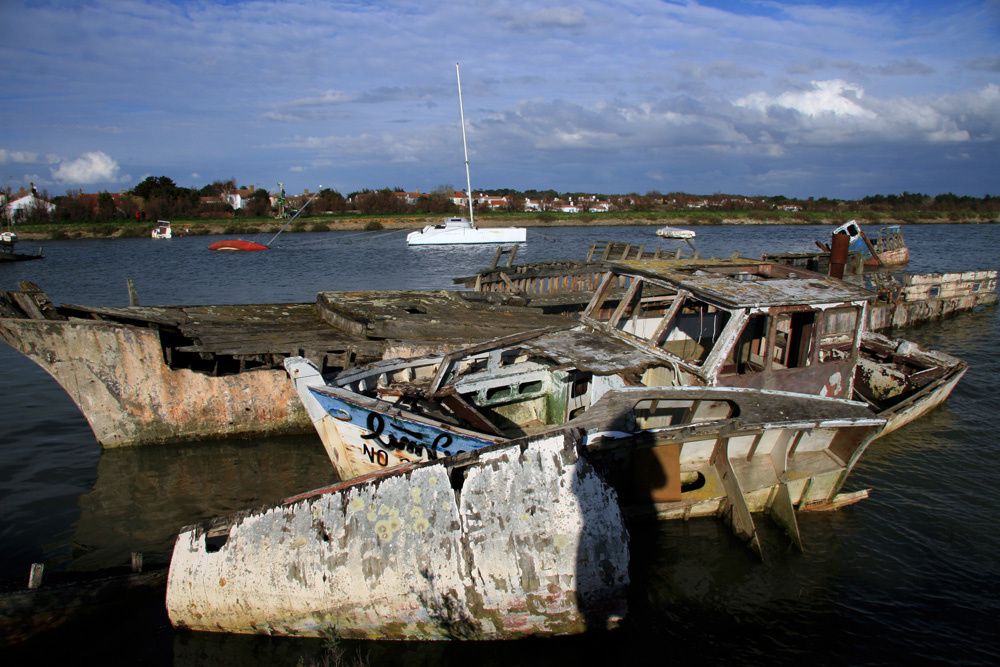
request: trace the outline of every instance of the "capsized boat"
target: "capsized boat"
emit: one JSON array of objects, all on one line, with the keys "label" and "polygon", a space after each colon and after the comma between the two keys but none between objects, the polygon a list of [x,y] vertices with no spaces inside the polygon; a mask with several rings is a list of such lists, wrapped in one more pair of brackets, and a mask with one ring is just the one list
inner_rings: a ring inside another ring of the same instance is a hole
[{"label": "capsized boat", "polygon": [[[322,185],[320,185],[317,192],[312,195],[291,217],[287,219],[284,223],[266,244],[240,239],[228,239],[214,242],[207,247],[214,251],[249,251],[253,252],[267,250],[271,248],[275,241],[301,214],[308,206],[313,201],[322,193]],[[282,188],[282,199],[284,195],[284,191]]]},{"label": "capsized boat", "polygon": [[226,239],[211,243],[208,248],[214,251],[261,251],[269,249],[269,246],[255,242],[241,239]]},{"label": "capsized boat", "polygon": [[[748,389],[688,387],[621,387],[607,392],[580,415],[564,402],[555,428],[424,463],[408,463],[288,499],[281,504],[187,527],[177,538],[171,560],[167,597],[167,609],[174,626],[195,630],[282,635],[417,640],[467,639],[489,640],[572,634],[616,626],[627,612],[630,550],[626,519],[653,513],[668,518],[720,515],[757,551],[760,546],[751,512],[767,510],[800,543],[794,509],[825,509],[858,499],[856,494],[839,493],[848,473],[883,424],[858,402]],[[509,432],[533,430],[533,409],[540,407],[532,380],[511,375],[504,382],[532,394],[504,420],[496,403],[492,418]],[[409,435],[412,422],[394,423],[391,404],[378,398],[381,406],[364,417],[375,448],[393,432]],[[453,377],[453,388],[470,389],[476,378],[501,386],[476,370],[480,355],[447,359],[436,378]],[[568,398],[581,379],[564,373],[559,386]],[[425,421],[430,422],[427,404],[412,406]],[[553,381],[562,371],[550,366]],[[451,373],[458,364],[466,377]]]}]

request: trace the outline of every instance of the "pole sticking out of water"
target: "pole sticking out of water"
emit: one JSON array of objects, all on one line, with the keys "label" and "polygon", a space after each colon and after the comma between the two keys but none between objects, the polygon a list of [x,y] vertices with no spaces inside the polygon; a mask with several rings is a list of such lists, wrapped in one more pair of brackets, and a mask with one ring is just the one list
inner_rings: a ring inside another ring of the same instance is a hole
[{"label": "pole sticking out of water", "polygon": [[287,229],[289,225],[293,223],[311,202],[319,196],[323,186],[319,185],[319,190],[311,197],[304,204],[291,218],[282,225],[274,236],[268,241],[267,246],[271,246],[281,233]]},{"label": "pole sticking out of water", "polygon": [[467,192],[469,211],[469,219],[471,227],[475,228],[471,187],[471,182],[469,160],[467,147],[466,132],[464,116],[464,110],[461,87],[459,63],[456,63],[456,75],[460,108],[460,115],[465,163],[465,167],[467,184]]}]

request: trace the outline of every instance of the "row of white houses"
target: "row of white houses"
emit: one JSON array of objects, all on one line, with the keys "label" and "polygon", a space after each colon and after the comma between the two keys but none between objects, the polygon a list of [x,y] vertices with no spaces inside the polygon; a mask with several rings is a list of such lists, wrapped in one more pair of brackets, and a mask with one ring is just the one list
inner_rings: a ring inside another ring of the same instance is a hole
[{"label": "row of white houses", "polygon": [[[557,199],[553,200],[524,199],[523,210],[528,211],[555,211],[568,213],[591,212],[606,212],[611,210],[611,204],[607,201],[599,200],[595,197],[583,196],[575,200],[571,197],[566,200]],[[510,207],[511,199],[505,196],[493,196],[482,193],[474,193],[473,198],[475,206],[492,210],[504,210]],[[408,204],[415,204],[419,198],[428,195],[420,192],[395,192],[394,194]],[[450,198],[453,204],[461,208],[466,208],[468,204],[468,198],[466,192],[454,191]]]}]

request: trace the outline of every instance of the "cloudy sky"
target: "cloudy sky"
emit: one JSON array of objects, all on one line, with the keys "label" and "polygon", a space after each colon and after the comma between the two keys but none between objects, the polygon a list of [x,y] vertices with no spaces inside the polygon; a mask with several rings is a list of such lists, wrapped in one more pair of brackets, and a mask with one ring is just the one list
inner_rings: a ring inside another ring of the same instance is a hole
[{"label": "cloudy sky", "polygon": [[280,180],[291,193],[323,185],[343,192],[384,186],[424,190],[465,183],[454,64],[460,62],[474,187],[553,188],[561,191],[729,193],[850,198],[897,191],[1000,195],[1000,3],[996,0],[834,0],[829,2],[596,0],[422,2],[417,0],[323,1],[98,0],[90,2],[1,0],[0,5],[0,86],[0,185],[16,188],[31,181],[52,193],[126,190],[149,175],[165,175],[188,187],[229,179],[274,190]]}]

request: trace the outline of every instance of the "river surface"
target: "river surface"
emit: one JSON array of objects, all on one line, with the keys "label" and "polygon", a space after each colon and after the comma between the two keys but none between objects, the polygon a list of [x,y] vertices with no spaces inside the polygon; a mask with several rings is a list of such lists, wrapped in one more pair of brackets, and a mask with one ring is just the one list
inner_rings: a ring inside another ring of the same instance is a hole
[{"label": "river surface", "polygon": [[[623,629],[602,636],[495,644],[342,642],[174,633],[160,604],[76,626],[0,655],[5,663],[45,662],[59,657],[116,664],[347,664],[476,665],[660,663],[797,664],[1000,663],[1000,442],[1000,315],[995,307],[904,331],[904,337],[964,358],[971,368],[947,404],[923,419],[877,442],[865,455],[844,490],[873,488],[871,499],[835,513],[801,516],[805,553],[798,553],[763,519],[765,560],[761,563],[714,519],[662,524],[634,531],[634,588],[630,619]],[[166,563],[176,530],[195,521],[265,503],[328,483],[333,477],[317,437],[184,444],[102,452],[77,408],[46,373],[4,344],[0,349],[0,582],[24,585],[32,562],[45,562],[47,574],[127,565],[131,551],[142,551],[148,564]],[[21,251],[43,247],[43,261],[0,264],[0,289],[16,289],[19,280],[36,281],[57,304],[127,306],[126,278],[132,278],[144,305],[313,301],[319,290],[450,289],[453,277],[471,274],[492,262],[494,248],[407,248],[401,231],[284,234],[263,253],[211,253],[206,246],[219,237],[22,242]],[[904,227],[915,273],[1000,267],[1000,225],[930,225]],[[829,240],[829,226],[727,226],[696,228],[702,255],[759,257],[763,251],[811,251],[815,239]],[[612,239],[656,246],[655,227],[530,228],[518,262],[584,257],[592,241]]]}]

